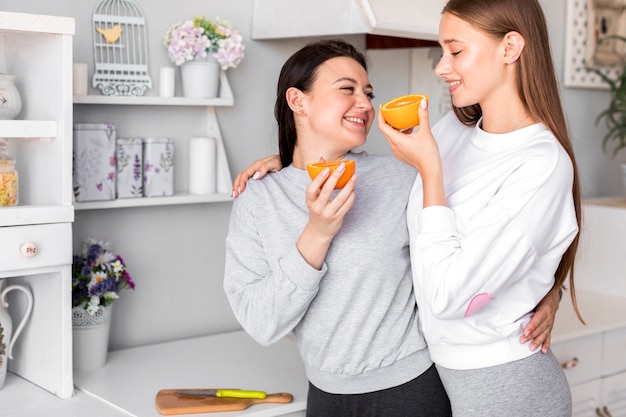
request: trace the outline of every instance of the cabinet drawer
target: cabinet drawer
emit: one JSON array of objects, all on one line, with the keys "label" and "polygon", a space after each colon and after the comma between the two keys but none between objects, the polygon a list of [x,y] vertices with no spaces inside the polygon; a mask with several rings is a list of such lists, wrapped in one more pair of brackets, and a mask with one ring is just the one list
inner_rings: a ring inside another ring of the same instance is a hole
[{"label": "cabinet drawer", "polygon": [[557,359],[561,365],[570,364],[570,366],[563,369],[570,385],[573,385],[592,380],[601,376],[602,368],[602,360],[601,356],[602,348],[602,334],[598,334],[555,344],[551,348]]},{"label": "cabinet drawer", "polygon": [[582,417],[595,416],[597,415],[595,411],[601,404],[602,391],[602,382],[599,378],[592,381],[576,385],[571,387],[572,403],[572,417]]},{"label": "cabinet drawer", "polygon": [[626,370],[626,328],[622,329],[606,332],[604,336],[603,359],[602,369],[604,375],[609,375]]},{"label": "cabinet drawer", "polygon": [[52,224],[9,227],[0,227],[0,251],[2,262],[0,262],[0,273],[53,266],[72,264],[72,256],[71,223],[56,223]]}]

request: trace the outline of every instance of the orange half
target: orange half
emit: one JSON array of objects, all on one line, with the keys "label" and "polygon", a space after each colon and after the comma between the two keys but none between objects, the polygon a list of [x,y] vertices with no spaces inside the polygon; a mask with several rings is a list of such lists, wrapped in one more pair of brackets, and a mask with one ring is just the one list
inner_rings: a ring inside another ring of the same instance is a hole
[{"label": "orange half", "polygon": [[345,162],[345,171],[337,182],[335,188],[335,189],[339,189],[344,187],[354,174],[355,170],[355,160],[339,160],[337,161],[327,161],[312,163],[307,165],[307,170],[309,175],[311,179],[315,179],[326,167],[330,168],[330,173],[329,175],[333,173],[335,169],[339,166],[341,162]]},{"label": "orange half", "polygon": [[417,126],[420,122],[418,112],[419,103],[423,100],[428,100],[427,95],[413,94],[408,95],[404,95],[391,100],[383,104],[380,110],[386,122],[395,128],[401,130],[411,128]]}]

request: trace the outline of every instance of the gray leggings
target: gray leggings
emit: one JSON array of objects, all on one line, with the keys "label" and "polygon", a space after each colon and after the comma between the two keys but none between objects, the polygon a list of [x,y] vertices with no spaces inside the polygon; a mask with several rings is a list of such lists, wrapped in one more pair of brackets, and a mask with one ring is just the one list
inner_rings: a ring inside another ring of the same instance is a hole
[{"label": "gray leggings", "polygon": [[572,413],[571,393],[565,376],[558,362],[551,351],[546,354],[536,353],[524,359],[501,365],[473,370],[454,370],[437,366],[439,374],[450,400],[454,417],[504,417],[526,417],[530,416],[553,417],[570,417]]}]

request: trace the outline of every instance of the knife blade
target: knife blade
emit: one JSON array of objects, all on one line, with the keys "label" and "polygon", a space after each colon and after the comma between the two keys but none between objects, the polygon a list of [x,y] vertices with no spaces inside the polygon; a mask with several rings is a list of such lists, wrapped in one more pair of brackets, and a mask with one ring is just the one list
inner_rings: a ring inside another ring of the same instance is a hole
[{"label": "knife blade", "polygon": [[267,396],[266,392],[262,391],[249,390],[231,389],[219,389],[215,390],[185,390],[177,391],[175,395],[181,396],[190,397],[203,397],[212,396],[220,398],[244,398],[263,399]]}]

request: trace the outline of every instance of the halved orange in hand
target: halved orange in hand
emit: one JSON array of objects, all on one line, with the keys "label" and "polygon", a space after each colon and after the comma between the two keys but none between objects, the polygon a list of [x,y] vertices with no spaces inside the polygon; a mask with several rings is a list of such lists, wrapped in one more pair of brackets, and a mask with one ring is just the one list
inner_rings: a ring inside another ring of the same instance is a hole
[{"label": "halved orange in hand", "polygon": [[339,166],[341,162],[345,162],[345,171],[337,182],[335,188],[335,189],[339,189],[344,187],[354,174],[355,170],[355,160],[339,160],[337,161],[324,161],[312,163],[307,165],[307,170],[309,175],[311,179],[315,179],[326,167],[330,168],[330,172],[329,176],[333,173],[335,169]]},{"label": "halved orange in hand", "polygon": [[428,100],[427,95],[411,94],[398,97],[383,104],[380,110],[387,123],[399,130],[411,128],[417,126],[420,122],[418,112],[418,107],[422,99]]}]

